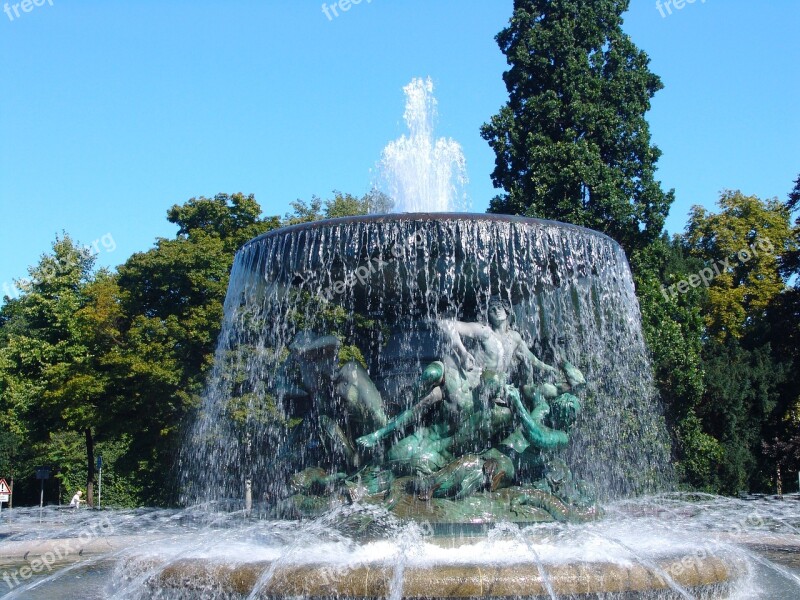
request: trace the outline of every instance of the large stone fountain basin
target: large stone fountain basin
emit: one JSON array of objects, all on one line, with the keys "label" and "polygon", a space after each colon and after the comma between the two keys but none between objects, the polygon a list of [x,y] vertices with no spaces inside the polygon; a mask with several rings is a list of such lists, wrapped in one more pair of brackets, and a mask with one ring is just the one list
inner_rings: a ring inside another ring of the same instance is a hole
[{"label": "large stone fountain basin", "polygon": [[[343,570],[320,564],[290,565],[267,562],[259,562],[231,565],[205,560],[181,560],[168,565],[158,575],[155,587],[200,592],[208,590],[247,597],[258,587],[257,598],[295,597],[310,598],[469,598],[504,597],[551,598],[551,591],[560,597],[642,598],[651,595],[660,598],[681,598],[680,588],[692,595],[707,598],[725,598],[730,594],[739,575],[741,566],[714,556],[699,559],[674,556],[654,560],[647,565],[635,563],[596,562],[573,564],[545,564],[546,580],[536,563],[524,562],[492,566],[480,563],[421,566],[407,566],[399,579],[395,565],[363,565]],[[396,581],[403,581],[400,595],[392,588]]]}]

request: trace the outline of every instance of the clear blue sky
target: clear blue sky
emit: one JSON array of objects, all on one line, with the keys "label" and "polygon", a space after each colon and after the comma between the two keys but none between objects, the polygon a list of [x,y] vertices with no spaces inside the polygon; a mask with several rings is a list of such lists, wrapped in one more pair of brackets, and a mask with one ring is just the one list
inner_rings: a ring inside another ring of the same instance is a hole
[{"label": "clear blue sky", "polygon": [[[108,233],[117,245],[113,252],[100,251],[99,264],[115,267],[134,252],[149,249],[157,236],[174,236],[175,228],[164,220],[167,208],[195,196],[227,192],[254,193],[267,214],[285,214],[292,199],[327,195],[334,189],[360,194],[367,190],[383,146],[404,132],[402,87],[416,76],[431,76],[439,103],[438,135],[452,137],[463,145],[471,182],[468,189],[475,211],[484,211],[495,192],[490,180],[494,157],[478,129],[507,99],[501,76],[506,64],[493,39],[511,15],[512,0],[365,0],[329,20],[317,0],[160,0],[53,0],[16,16],[0,13],[0,286],[22,276],[63,229],[86,245]],[[653,0],[633,0],[625,25],[633,40],[651,56],[653,69],[666,83],[649,112],[653,140],[663,151],[658,178],[678,195],[667,225],[671,232],[682,231],[691,204],[713,206],[722,188],[741,189],[749,194],[785,199],[800,168],[800,120],[798,116],[800,48],[798,0],[698,0],[662,18]]]}]

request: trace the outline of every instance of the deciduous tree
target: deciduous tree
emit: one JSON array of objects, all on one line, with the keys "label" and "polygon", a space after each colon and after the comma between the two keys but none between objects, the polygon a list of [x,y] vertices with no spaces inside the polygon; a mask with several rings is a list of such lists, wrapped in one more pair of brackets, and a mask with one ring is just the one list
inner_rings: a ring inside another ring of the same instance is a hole
[{"label": "deciduous tree", "polygon": [[714,214],[699,206],[693,207],[685,238],[690,253],[704,261],[709,268],[714,267],[715,274],[710,284],[707,301],[706,322],[710,335],[722,342],[729,337],[741,338],[747,329],[764,318],[768,307],[786,288],[786,283],[780,272],[781,257],[789,248],[796,234],[790,222],[790,216],[786,206],[776,199],[764,201],[754,196],[746,196],[739,191],[725,191],[718,202],[719,212]]}]

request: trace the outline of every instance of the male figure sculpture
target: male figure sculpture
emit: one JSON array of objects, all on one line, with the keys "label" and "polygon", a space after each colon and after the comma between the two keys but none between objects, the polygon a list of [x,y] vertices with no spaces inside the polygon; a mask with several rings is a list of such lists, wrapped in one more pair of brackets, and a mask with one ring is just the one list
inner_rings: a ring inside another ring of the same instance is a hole
[{"label": "male figure sculpture", "polygon": [[[468,453],[480,453],[512,433],[516,413],[523,432],[531,432],[526,436],[541,441],[541,419],[537,422],[520,401],[519,389],[543,375],[547,376],[558,375],[559,371],[538,359],[526,346],[520,334],[509,327],[509,310],[500,299],[492,298],[488,308],[488,325],[450,320],[438,322],[446,343],[453,350],[446,352],[442,361],[431,364],[424,372],[420,403],[391,420],[385,427],[358,439],[357,443],[365,448],[373,447],[393,432],[400,431],[416,420],[419,424],[412,433],[394,444],[389,450],[388,457],[395,469],[409,474],[430,475]],[[584,382],[579,372],[570,366],[567,380],[540,385],[534,390],[552,398]],[[421,415],[432,404],[438,404],[439,409],[431,424],[423,426],[418,422]]]}]

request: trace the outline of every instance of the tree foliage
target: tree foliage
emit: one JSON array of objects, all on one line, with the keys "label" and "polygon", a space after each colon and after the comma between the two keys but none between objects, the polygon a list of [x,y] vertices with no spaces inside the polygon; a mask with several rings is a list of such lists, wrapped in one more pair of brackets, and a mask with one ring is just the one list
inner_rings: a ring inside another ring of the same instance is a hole
[{"label": "tree foliage", "polygon": [[179,227],[175,239],[159,239],[152,250],[134,255],[118,268],[119,301],[125,318],[123,326],[124,345],[118,350],[124,376],[118,387],[125,390],[124,401],[119,407],[119,415],[138,424],[130,443],[129,457],[139,457],[125,466],[128,470],[139,469],[144,478],[143,494],[149,503],[164,503],[173,495],[174,472],[171,467],[180,439],[181,427],[187,415],[198,403],[209,370],[222,321],[224,299],[235,252],[243,243],[278,226],[277,217],[261,218],[261,207],[252,196],[219,194],[213,198],[193,198],[181,206],[175,205],[168,212],[168,220]]},{"label": "tree foliage", "polygon": [[512,21],[496,38],[511,67],[503,75],[510,100],[480,131],[496,153],[493,183],[506,192],[493,200],[490,211],[561,220],[606,232],[629,250],[643,247],[660,236],[674,193],[664,193],[653,176],[660,151],[650,143],[649,127],[644,116],[655,93],[662,87],[660,79],[650,71],[648,55],[636,47],[622,28],[622,16],[630,3],[626,0],[515,0]]},{"label": "tree foliage", "polygon": [[[94,282],[109,276],[103,271],[97,274],[93,272],[94,259],[88,249],[80,246],[68,236],[58,237],[52,247],[52,253],[43,255],[38,264],[29,270],[30,280],[24,287],[25,294],[19,299],[11,301],[4,306],[0,382],[2,412],[11,432],[34,444],[50,443],[53,432],[66,431],[91,439],[91,431],[102,427],[108,415],[107,408],[110,402],[110,377],[100,358],[107,348],[96,336],[92,326],[93,312],[92,296],[88,293]],[[92,468],[84,468],[88,488],[94,481]]]},{"label": "tree foliage", "polygon": [[297,202],[283,223],[276,217],[264,218],[254,197],[238,194],[193,198],[168,210],[166,218],[178,228],[174,239],[159,238],[152,249],[132,255],[114,272],[94,269],[94,256],[67,235],[61,236],[34,267],[19,299],[7,298],[0,311],[0,475],[17,475],[16,503],[39,499],[32,472],[39,465],[51,465],[56,480],[48,494],[60,489],[61,501],[95,481],[94,457],[100,453],[104,459],[104,502],[118,505],[165,504],[173,500],[174,464],[184,424],[199,400],[212,362],[223,315],[223,305],[235,252],[245,242],[276,227],[326,217],[352,216],[389,208],[388,198],[374,191],[360,198],[338,192],[328,201]]},{"label": "tree foliage", "polygon": [[763,440],[791,437],[791,414],[798,403],[796,345],[786,338],[796,334],[799,314],[791,309],[792,290],[787,287],[786,258],[798,233],[790,218],[791,199],[785,204],[775,200],[764,200],[735,191],[726,191],[720,197],[717,214],[698,207],[693,208],[682,242],[688,254],[698,259],[713,277],[704,296],[697,304],[704,317],[705,331],[701,365],[704,372],[703,398],[692,409],[700,420],[703,432],[719,442],[724,451],[708,482],[714,491],[733,493],[746,489],[769,490],[772,475],[777,465],[771,456],[763,452]]},{"label": "tree foliage", "polygon": [[[167,218],[179,228],[174,239],[159,239],[150,251],[134,254],[114,273],[93,270],[93,256],[66,236],[57,239],[52,251],[30,270],[31,280],[20,299],[7,299],[0,311],[0,422],[5,433],[0,441],[0,459],[11,454],[11,444],[19,443],[17,462],[29,473],[36,463],[54,465],[64,495],[80,486],[80,472],[94,482],[93,455],[105,452],[106,499],[119,504],[162,504],[170,500],[174,453],[185,418],[201,394],[222,321],[222,307],[235,251],[247,240],[280,225],[277,217],[261,218],[261,208],[252,196],[219,194],[213,198],[194,198],[169,210]],[[32,492],[25,479],[19,479],[21,499]]]},{"label": "tree foliage", "polygon": [[706,322],[710,334],[722,342],[729,337],[741,338],[748,328],[762,319],[767,309],[786,286],[780,270],[781,258],[789,249],[796,233],[791,225],[788,208],[777,200],[764,201],[754,196],[746,196],[738,191],[726,191],[718,201],[719,213],[711,214],[704,208],[696,206],[692,209],[685,239],[691,254],[700,258],[714,268],[714,276],[709,288]]},{"label": "tree foliage", "polygon": [[390,212],[393,206],[392,200],[385,194],[374,189],[360,198],[353,195],[333,190],[333,198],[323,200],[314,195],[309,202],[299,199],[291,202],[292,212],[285,215],[283,225],[293,225],[310,222],[322,219],[347,217],[371,214],[378,214]]},{"label": "tree foliage", "polygon": [[695,408],[701,401],[704,388],[704,375],[702,361],[704,326],[700,308],[704,294],[703,289],[693,289],[686,295],[670,295],[663,292],[672,280],[685,278],[700,268],[701,260],[688,256],[680,240],[670,240],[665,234],[648,247],[633,254],[632,263],[642,315],[643,332],[651,352],[656,385],[660,391],[669,430],[672,434],[676,469],[681,479],[699,488],[711,491],[711,486],[706,486],[720,452],[717,441],[703,432],[702,424],[695,414]]}]

